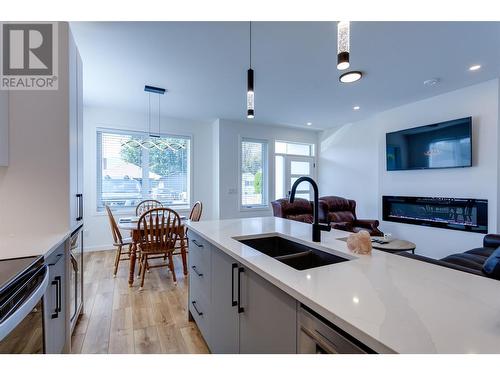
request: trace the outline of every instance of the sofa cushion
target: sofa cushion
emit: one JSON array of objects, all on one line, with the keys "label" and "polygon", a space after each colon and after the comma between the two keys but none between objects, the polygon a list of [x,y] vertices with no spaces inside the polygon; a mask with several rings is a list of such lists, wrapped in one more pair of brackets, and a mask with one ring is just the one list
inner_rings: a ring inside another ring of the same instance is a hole
[{"label": "sofa cushion", "polygon": [[297,215],[288,215],[287,214],[286,219],[303,222],[308,223],[313,223],[313,215],[309,214],[299,214]]},{"label": "sofa cushion", "polygon": [[329,212],[328,215],[329,222],[351,222],[355,220],[355,218],[354,214],[350,211],[336,211],[334,212]]},{"label": "sofa cushion", "polygon": [[467,251],[464,253],[480,256],[486,258],[488,258],[495,250],[495,248],[486,247],[483,247],[479,248],[475,248]]},{"label": "sofa cushion", "polygon": [[472,254],[460,253],[458,254],[454,254],[441,259],[443,262],[464,267],[472,269],[476,271],[481,271],[484,262],[484,258]]},{"label": "sofa cushion", "polygon": [[500,280],[500,247],[498,247],[491,255],[491,256],[487,258],[482,268],[482,271],[490,277]]}]

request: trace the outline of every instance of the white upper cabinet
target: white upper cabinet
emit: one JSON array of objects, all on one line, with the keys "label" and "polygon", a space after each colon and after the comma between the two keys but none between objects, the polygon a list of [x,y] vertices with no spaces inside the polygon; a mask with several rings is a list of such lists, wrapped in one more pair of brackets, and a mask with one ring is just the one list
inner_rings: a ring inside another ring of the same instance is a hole
[{"label": "white upper cabinet", "polygon": [[70,31],[68,40],[69,86],[69,160],[70,167],[69,171],[70,177],[69,191],[70,209],[70,228],[74,229],[83,222],[83,113],[82,64],[80,55],[72,35]]}]

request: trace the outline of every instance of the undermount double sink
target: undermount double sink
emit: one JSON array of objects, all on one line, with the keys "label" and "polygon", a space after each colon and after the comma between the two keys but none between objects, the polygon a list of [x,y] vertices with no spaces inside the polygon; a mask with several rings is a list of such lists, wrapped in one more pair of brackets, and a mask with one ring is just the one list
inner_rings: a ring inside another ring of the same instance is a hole
[{"label": "undermount double sink", "polygon": [[350,260],[300,243],[275,235],[271,236],[239,239],[235,238],[238,241],[297,270],[304,270],[342,262]]}]

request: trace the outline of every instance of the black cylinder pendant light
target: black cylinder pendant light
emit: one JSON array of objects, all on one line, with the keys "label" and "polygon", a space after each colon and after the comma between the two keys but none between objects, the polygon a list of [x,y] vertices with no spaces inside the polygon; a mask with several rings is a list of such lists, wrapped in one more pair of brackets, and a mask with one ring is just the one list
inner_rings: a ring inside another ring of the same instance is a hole
[{"label": "black cylinder pendant light", "polygon": [[253,119],[255,115],[254,102],[254,71],[252,68],[252,25],[250,21],[249,38],[249,62],[250,60],[249,68],[247,72],[247,119]]}]

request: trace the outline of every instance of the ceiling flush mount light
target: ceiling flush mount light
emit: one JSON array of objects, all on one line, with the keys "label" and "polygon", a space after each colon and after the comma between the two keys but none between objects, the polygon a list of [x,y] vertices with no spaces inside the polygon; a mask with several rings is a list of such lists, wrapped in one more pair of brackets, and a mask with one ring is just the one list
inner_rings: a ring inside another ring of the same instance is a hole
[{"label": "ceiling flush mount light", "polygon": [[312,124],[312,122],[307,122],[306,124],[307,126],[311,126]]},{"label": "ceiling flush mount light", "polygon": [[254,72],[252,68],[252,24],[250,21],[249,30],[249,68],[247,72],[247,119],[253,119],[255,115],[254,104]]},{"label": "ceiling flush mount light", "polygon": [[350,83],[355,82],[361,79],[362,77],[362,72],[358,71],[352,71],[342,74],[339,78],[340,82],[345,83]]},{"label": "ceiling flush mount light", "polygon": [[477,64],[475,65],[473,65],[469,67],[470,72],[471,71],[475,71],[480,69],[481,67],[481,65]]},{"label": "ceiling flush mount light", "polygon": [[360,109],[360,106],[354,106],[353,109],[354,110],[356,111]]},{"label": "ceiling flush mount light", "polygon": [[349,21],[340,21],[337,25],[337,70],[343,70],[348,69],[350,65],[349,61],[350,41],[350,25]]},{"label": "ceiling flush mount light", "polygon": [[431,78],[433,79],[429,79],[424,81],[424,85],[430,87],[437,85],[439,82],[440,81],[439,78]]}]

